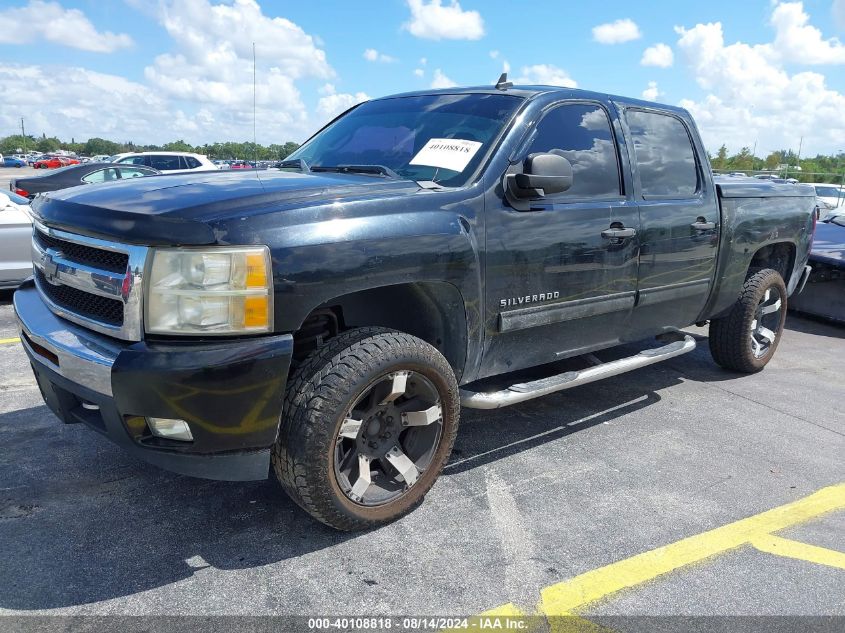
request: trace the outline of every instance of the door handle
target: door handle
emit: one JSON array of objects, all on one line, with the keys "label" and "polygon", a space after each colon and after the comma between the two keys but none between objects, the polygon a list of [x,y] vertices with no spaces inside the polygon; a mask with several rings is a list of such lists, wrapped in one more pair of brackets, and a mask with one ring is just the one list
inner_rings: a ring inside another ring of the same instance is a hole
[{"label": "door handle", "polygon": [[692,229],[700,231],[711,230],[715,229],[715,222],[707,222],[702,216],[695,222],[690,225]]},{"label": "door handle", "polygon": [[632,228],[609,228],[601,232],[601,237],[608,239],[617,239],[633,237],[636,235],[636,230]]}]

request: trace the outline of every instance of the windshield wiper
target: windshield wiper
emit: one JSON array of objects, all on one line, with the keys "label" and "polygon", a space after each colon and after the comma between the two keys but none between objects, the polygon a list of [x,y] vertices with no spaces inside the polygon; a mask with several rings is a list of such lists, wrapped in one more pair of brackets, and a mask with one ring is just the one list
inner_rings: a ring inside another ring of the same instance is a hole
[{"label": "windshield wiper", "polygon": [[406,179],[390,168],[382,165],[368,164],[354,165],[356,164],[345,164],[347,165],[327,166],[314,165],[311,169],[312,172],[327,172],[350,173],[355,173],[379,175],[398,180],[404,180]]}]

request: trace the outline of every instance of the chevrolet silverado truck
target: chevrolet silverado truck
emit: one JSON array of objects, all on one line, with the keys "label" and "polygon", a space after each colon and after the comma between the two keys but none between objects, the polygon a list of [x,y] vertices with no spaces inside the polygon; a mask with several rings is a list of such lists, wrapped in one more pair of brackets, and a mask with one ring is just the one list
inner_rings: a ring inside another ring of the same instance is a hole
[{"label": "chevrolet silverado truck", "polygon": [[[225,480],[277,479],[290,496],[316,519],[341,530],[363,529],[396,519],[420,503],[450,457],[462,408],[496,409],[685,354],[697,344],[682,328],[709,322],[709,345],[716,363],[730,370],[755,373],[771,360],[782,334],[788,297],[804,285],[814,226],[814,192],[808,187],[733,178],[715,181],[695,123],[684,109],[599,93],[548,87],[514,87],[503,78],[493,87],[447,89],[386,97],[359,104],[328,123],[275,170],[171,175],[64,190],[38,196],[33,203],[33,276],[13,297],[22,340],[47,406],[65,423],[82,422],[146,462],[186,475]],[[637,353],[603,363],[594,352],[621,345]],[[576,357],[587,360],[583,368],[561,371]]]}]

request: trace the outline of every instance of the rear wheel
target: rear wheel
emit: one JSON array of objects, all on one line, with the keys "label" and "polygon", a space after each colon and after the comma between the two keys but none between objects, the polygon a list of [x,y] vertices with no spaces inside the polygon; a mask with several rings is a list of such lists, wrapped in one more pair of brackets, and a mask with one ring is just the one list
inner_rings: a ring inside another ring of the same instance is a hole
[{"label": "rear wheel", "polygon": [[786,316],[787,304],[787,293],[785,284],[780,274],[773,269],[763,269],[749,276],[744,285],[740,297],[728,315],[711,321],[709,339],[711,354],[716,362],[723,367],[741,372],[750,373],[762,370],[773,356],[781,338]]},{"label": "rear wheel", "polygon": [[272,453],[275,473],[288,494],[315,518],[335,528],[345,530],[363,529],[392,521],[416,507],[433,484],[450,455],[458,428],[459,400],[455,377],[446,359],[434,347],[410,335],[379,328],[361,328],[340,334],[312,353],[294,373],[288,390],[279,437]]}]

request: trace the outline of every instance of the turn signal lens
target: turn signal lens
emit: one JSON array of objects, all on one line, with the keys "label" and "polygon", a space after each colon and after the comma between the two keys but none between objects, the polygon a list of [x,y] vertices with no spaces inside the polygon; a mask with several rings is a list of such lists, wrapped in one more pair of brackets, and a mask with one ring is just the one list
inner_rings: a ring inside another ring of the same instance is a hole
[{"label": "turn signal lens", "polygon": [[261,296],[257,297],[247,297],[244,302],[244,316],[243,320],[244,328],[250,329],[255,328],[266,327],[269,322],[269,300],[267,296]]},{"label": "turn signal lens", "polygon": [[264,288],[267,284],[267,271],[264,254],[262,253],[252,253],[246,255],[246,288]]}]

